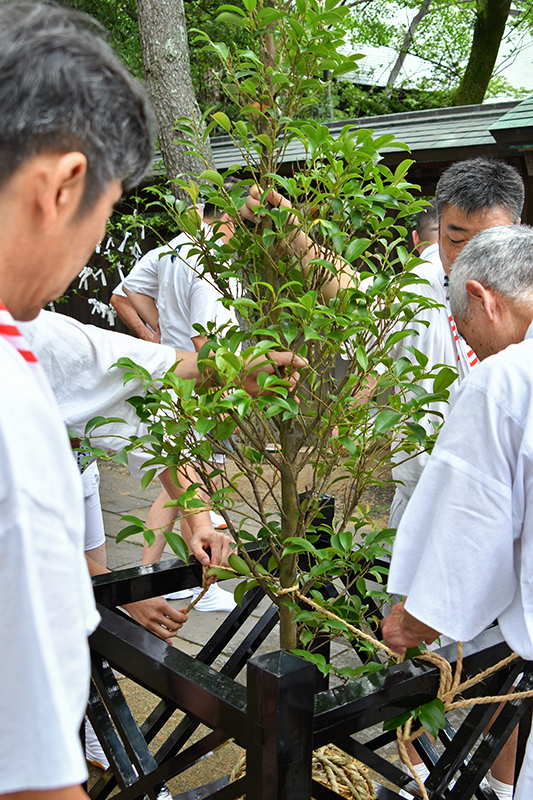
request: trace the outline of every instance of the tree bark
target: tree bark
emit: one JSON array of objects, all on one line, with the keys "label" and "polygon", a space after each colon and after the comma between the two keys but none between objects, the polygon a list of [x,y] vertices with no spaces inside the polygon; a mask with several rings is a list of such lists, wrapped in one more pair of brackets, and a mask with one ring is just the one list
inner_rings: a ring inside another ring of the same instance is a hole
[{"label": "tree bark", "polygon": [[477,0],[477,15],[469,61],[460,84],[453,97],[452,105],[459,105],[478,104],[482,103],[493,72],[501,41],[511,7],[511,0]]},{"label": "tree bark", "polygon": [[424,0],[423,4],[418,12],[412,20],[398,56],[387,81],[386,94],[390,95],[393,87],[403,66],[413,40],[414,35],[419,24],[429,11],[432,0]]},{"label": "tree bark", "polygon": [[[174,143],[178,135],[175,128],[176,120],[181,117],[194,118],[199,125],[201,114],[196,98],[191,76],[188,38],[183,0],[137,0],[138,18],[146,86],[153,104],[159,126],[159,144],[168,178],[172,179],[181,174],[199,173],[206,168],[205,162],[195,156],[187,154],[188,147]],[[211,151],[208,141],[205,155],[211,168],[215,168]],[[190,200],[189,196],[175,188],[175,195]]]}]

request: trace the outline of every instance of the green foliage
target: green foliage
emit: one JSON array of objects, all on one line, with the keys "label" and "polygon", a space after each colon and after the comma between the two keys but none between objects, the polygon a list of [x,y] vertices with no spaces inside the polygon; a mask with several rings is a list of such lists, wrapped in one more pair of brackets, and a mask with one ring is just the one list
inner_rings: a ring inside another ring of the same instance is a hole
[{"label": "green foliage", "polygon": [[[447,3],[432,3],[427,14],[418,24],[408,52],[418,57],[424,65],[419,77],[414,77],[407,87],[397,84],[393,94],[374,90],[367,99],[357,88],[339,87],[339,106],[348,117],[353,115],[349,108],[357,109],[365,115],[388,113],[451,105],[453,93],[463,76],[472,46],[472,34],[477,14],[481,12],[486,3],[475,0],[455,0]],[[376,47],[387,46],[400,53],[410,23],[422,6],[421,0],[372,0],[361,4],[356,4],[347,24],[350,44],[356,49],[364,45]],[[516,12],[509,18],[503,40],[515,42],[514,49],[523,48],[522,35],[532,28],[531,0],[524,0],[514,4]],[[511,97],[524,97],[524,90],[511,84],[495,73],[487,89],[486,98],[504,93]]]},{"label": "green foliage", "polygon": [[136,0],[106,0],[102,3],[97,0],[59,0],[64,5],[69,6],[85,12],[100,22],[108,33],[108,42],[115,50],[132,74],[140,80],[143,76],[142,55],[138,29]]},{"label": "green foliage", "polygon": [[437,738],[439,731],[446,727],[446,721],[444,713],[444,704],[440,699],[436,698],[435,699],[411,711],[407,711],[404,713],[388,720],[383,725],[384,731],[394,730],[407,722],[410,718],[419,722],[430,735]]},{"label": "green foliage", "polygon": [[[408,158],[392,170],[381,162],[382,147],[408,148],[391,136],[346,126],[335,140],[324,125],[303,116],[323,87],[324,69],[340,76],[355,63],[340,52],[347,9],[337,0],[297,0],[295,7],[246,0],[245,7],[223,5],[220,18],[244,32],[253,46],[229,48],[205,34],[197,34],[221,64],[221,89],[233,104],[232,114],[214,113],[205,135],[216,126],[224,129],[245,160],[247,179],[227,191],[223,182],[238,169],[232,166],[220,176],[208,167],[195,180],[178,182],[196,204],[201,199],[215,204],[234,228],[229,242],[219,236],[219,222],[208,231],[194,209],[174,200],[163,187],[155,192],[157,200],[191,238],[203,272],[216,281],[227,305],[236,309],[240,324],[196,329],[208,338],[198,357],[205,380],[201,386],[178,379],[172,370],[156,385],[142,367],[122,358],[126,381],[135,380],[146,393],[130,400],[150,431],[127,446],[145,450],[148,457],[146,468],[168,467],[178,484],[187,464],[194,463],[199,482],[180,496],[179,505],[190,510],[204,505],[194,494],[200,484],[210,496],[212,505],[232,512],[229,531],[240,551],[230,557],[230,568],[242,578],[236,593],[237,602],[258,583],[280,608],[282,647],[292,649],[303,646],[315,659],[314,645],[319,636],[355,638],[349,626],[376,625],[369,610],[369,597],[383,602],[386,568],[375,561],[388,553],[394,532],[379,525],[362,501],[363,491],[387,481],[391,456],[401,452],[409,455],[431,446],[440,420],[427,409],[429,404],[446,398],[451,370],[428,371],[425,357],[415,350],[413,361],[395,358],[394,346],[411,332],[416,311],[435,304],[417,291],[420,281],[412,271],[421,261],[407,252],[405,221],[423,205],[405,176],[411,163]],[[270,353],[289,350],[306,360],[295,386],[284,370],[272,367]],[[262,187],[255,223],[244,221],[240,214],[250,182]],[[284,151],[297,146],[303,151],[298,172],[288,177],[277,174]],[[371,673],[371,644],[358,645],[365,664],[342,677]],[[201,156],[203,141],[194,138],[198,126],[184,119],[180,129]],[[263,556],[253,560],[244,547],[256,529]],[[332,526],[326,523],[326,497],[336,495],[336,514]],[[214,446],[227,457],[223,470],[212,463]],[[333,580],[341,594],[329,600],[322,590]],[[344,358],[346,374],[334,380],[335,362]],[[422,378],[435,378],[431,394],[418,386]],[[256,374],[258,392],[249,396],[250,372]]]}]

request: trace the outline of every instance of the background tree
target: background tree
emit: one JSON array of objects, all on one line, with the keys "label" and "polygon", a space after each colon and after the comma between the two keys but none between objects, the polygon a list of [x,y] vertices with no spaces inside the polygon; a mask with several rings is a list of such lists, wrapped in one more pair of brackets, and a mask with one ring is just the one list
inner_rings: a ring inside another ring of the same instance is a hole
[{"label": "background tree", "polygon": [[[191,175],[198,172],[199,162],[185,143],[176,141],[176,121],[181,117],[185,116],[202,131],[203,127],[202,117],[192,82],[188,41],[188,34],[183,0],[167,0],[163,4],[157,0],[137,0],[139,30],[145,79],[158,121],[160,148],[168,178],[174,179],[181,174]],[[213,165],[213,159],[208,138],[203,140],[203,161]],[[179,197],[179,190],[173,185],[173,190]]]},{"label": "background tree", "polygon": [[[505,93],[511,96],[519,96],[521,91],[493,72],[501,42],[512,42],[515,55],[523,45],[522,39],[531,31],[533,5],[530,0],[520,0],[513,4],[508,0],[459,0],[443,3],[438,0],[354,0],[350,5],[352,12],[349,35],[353,47],[370,46],[388,46],[399,53],[391,68],[385,90],[371,92],[369,113],[385,113],[397,110],[482,102],[487,94]],[[400,71],[408,54],[418,57],[423,65],[420,77],[413,76],[407,88],[399,84]],[[352,92],[345,84],[337,90],[349,116],[356,103],[365,111],[365,98],[358,95],[357,88]]]},{"label": "background tree", "polygon": [[511,7],[511,0],[477,0],[476,7],[476,16],[471,50],[468,63],[459,87],[453,95],[452,104],[457,105],[477,104],[482,103],[491,79]]}]

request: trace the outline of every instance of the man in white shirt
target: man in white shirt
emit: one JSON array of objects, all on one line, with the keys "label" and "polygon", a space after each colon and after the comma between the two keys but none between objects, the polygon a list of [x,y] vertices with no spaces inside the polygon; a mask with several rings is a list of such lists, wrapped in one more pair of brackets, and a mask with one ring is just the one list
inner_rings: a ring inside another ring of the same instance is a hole
[{"label": "man in white shirt", "polygon": [[[395,606],[382,625],[385,642],[398,652],[423,641],[432,642],[441,632],[456,640],[470,640],[496,618],[509,645],[528,661],[533,659],[533,422],[533,229],[520,225],[484,230],[469,243],[455,263],[450,282],[450,304],[459,330],[483,362],[461,383],[450,414],[399,527],[393,551],[388,590],[408,597]],[[515,796],[516,800],[529,800],[533,795],[533,743],[530,739]]]},{"label": "man in white shirt", "polygon": [[441,267],[438,245],[438,217],[434,201],[418,213],[416,226],[412,233],[413,244],[415,248],[420,256],[424,255],[425,262],[433,263],[437,267]]},{"label": "man in white shirt", "polygon": [[[442,307],[424,310],[416,316],[418,320],[412,326],[419,334],[402,340],[394,349],[393,354],[396,359],[404,356],[413,361],[414,355],[406,348],[414,347],[428,357],[428,369],[437,364],[444,364],[457,368],[459,379],[449,387],[451,403],[459,385],[477,362],[476,352],[457,334],[447,295],[447,282],[455,261],[465,245],[480,231],[495,226],[519,223],[524,200],[524,188],[522,179],[516,170],[505,162],[481,157],[454,163],[442,175],[437,185],[435,200],[439,232],[438,253],[427,248],[421,255],[432,263],[416,267],[416,272],[428,281],[429,285],[418,284],[416,291],[440,303]],[[396,528],[429,458],[425,452],[408,459],[400,453],[393,471],[393,479],[398,482],[391,508],[389,526]],[[450,406],[446,403],[436,403],[430,407],[442,417],[427,416],[422,424],[429,430],[447,416]],[[422,382],[422,386],[432,392],[432,381]]]},{"label": "man in white shirt", "polygon": [[[137,314],[152,328],[160,332],[161,343],[188,351],[199,352],[207,338],[194,329],[196,324],[206,328],[212,321],[218,326],[238,324],[233,312],[222,304],[222,295],[212,277],[202,274],[202,264],[195,245],[187,233],[181,233],[168,243],[149,252],[139,260],[123,282],[125,292]],[[155,531],[155,543],[150,547],[144,545],[143,564],[159,562],[166,542],[164,532],[172,530],[178,513],[178,508],[165,508],[168,497],[164,490],[152,506],[146,521],[147,527]],[[198,611],[231,611],[236,605],[232,595],[214,584],[194,608]],[[223,242],[228,243],[232,230],[213,204],[208,203],[203,207],[202,226],[206,239],[212,235],[212,226],[217,222],[217,233]],[[211,518],[218,527],[227,527],[224,518],[211,512]],[[181,532],[188,536],[188,521],[181,518]],[[187,593],[177,592],[166,596],[170,599],[181,599]],[[198,586],[191,591],[195,598],[201,591]]]},{"label": "man in white shirt", "polygon": [[0,598],[4,615],[0,634],[0,795],[11,799],[76,800],[85,796],[80,784],[86,779],[86,765],[77,735],[86,706],[89,675],[87,637],[98,621],[83,555],[83,493],[63,422],[41,367],[18,332],[14,319],[31,320],[44,304],[60,295],[86,262],[103,232],[107,219],[122,191],[122,181],[135,183],[150,165],[152,154],[152,117],[144,90],[129,75],[109,49],[70,9],[16,2],[0,6],[0,297],[2,302],[0,328],[0,360],[2,387],[0,394]]},{"label": "man in white shirt", "polygon": [[[45,374],[18,330],[15,320],[32,320],[47,303],[61,295],[88,260],[125,185],[134,187],[152,165],[154,119],[143,86],[132,78],[106,44],[94,34],[94,21],[69,8],[24,1],[0,4],[0,405],[0,598],[3,615],[0,636],[0,795],[8,800],[81,800],[86,796],[80,784],[86,779],[86,767],[78,736],[88,698],[89,658],[87,636],[99,623],[83,553],[84,521],[82,488],[63,421]],[[182,375],[200,380],[196,355],[184,353]],[[288,355],[291,382],[294,366],[303,362]]]}]

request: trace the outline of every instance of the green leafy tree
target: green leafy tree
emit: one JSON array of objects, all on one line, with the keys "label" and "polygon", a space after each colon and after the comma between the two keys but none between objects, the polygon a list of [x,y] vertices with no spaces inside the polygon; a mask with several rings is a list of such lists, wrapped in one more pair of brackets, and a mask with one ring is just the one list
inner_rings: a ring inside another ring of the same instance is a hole
[{"label": "green leafy tree", "polygon": [[392,47],[399,54],[389,74],[383,98],[398,97],[399,75],[407,54],[413,54],[420,58],[425,67],[422,78],[414,81],[409,92],[410,101],[418,97],[421,102],[432,106],[430,91],[437,90],[440,103],[450,105],[482,102],[486,95],[507,91],[512,97],[520,88],[513,87],[493,72],[502,41],[512,41],[515,49],[520,49],[522,37],[531,30],[532,3],[528,0],[511,4],[510,0],[457,0],[447,3],[440,3],[434,0],[356,0],[351,5],[353,12],[350,22],[350,37],[354,48],[366,44]]},{"label": "green leafy tree", "polygon": [[[224,514],[239,552],[229,557],[233,573],[218,570],[220,576],[241,575],[236,599],[258,584],[279,607],[282,648],[302,649],[326,671],[330,669],[313,650],[317,635],[354,637],[349,625],[369,622],[368,596],[383,597],[383,568],[374,563],[394,534],[377,523],[361,500],[365,489],[386,480],[391,454],[403,450],[407,456],[432,443],[423,424],[428,404],[444,395],[455,373],[447,367],[428,374],[426,357],[414,350],[414,359],[393,360],[392,347],[409,333],[416,311],[433,303],[417,293],[413,267],[420,262],[405,250],[405,218],[422,206],[405,176],[412,161],[404,160],[393,172],[381,163],[380,148],[393,146],[408,149],[388,135],[374,139],[371,131],[346,127],[335,140],[321,123],[301,119],[323,89],[324,71],[341,76],[355,61],[340,54],[347,9],[336,0],[299,0],[290,8],[280,0],[270,3],[245,0],[246,9],[224,5],[219,20],[244,30],[254,47],[231,47],[197,34],[220,61],[221,89],[234,107],[234,120],[222,112],[215,113],[204,135],[219,125],[245,158],[249,179],[228,190],[223,184],[237,168],[220,175],[206,166],[196,180],[179,182],[194,204],[201,198],[215,204],[235,228],[229,243],[207,235],[195,210],[161,192],[161,200],[194,242],[203,269],[239,314],[240,326],[197,331],[209,337],[199,356],[211,384],[195,392],[193,382],[178,381],[172,372],[157,386],[143,369],[124,359],[125,379],[141,377],[147,393],[132,400],[150,432],[127,446],[144,448],[150,458],[145,483],[152,478],[158,465],[169,466],[178,479],[185,464],[193,462],[214,506]],[[290,349],[308,362],[296,387],[281,373],[259,375],[260,395],[252,399],[239,387],[248,363],[268,360],[268,352]],[[257,223],[246,222],[240,215],[249,183],[262,187]],[[303,149],[299,172],[286,179],[277,173],[287,147]],[[331,529],[320,520],[326,495],[336,495],[337,513]],[[226,454],[226,468],[214,468],[211,458],[215,445]],[[339,381],[332,378],[337,357],[345,357],[347,372]],[[193,487],[178,502],[191,509],[199,505]],[[197,125],[183,119],[181,128],[189,141],[198,135]],[[416,384],[431,373],[435,391],[429,395]],[[124,535],[144,529],[143,523],[131,519]],[[258,540],[262,555],[253,558],[245,547]],[[340,595],[328,600],[326,590],[334,580]],[[187,551],[172,538],[170,543],[183,558]],[[196,141],[197,157],[203,157],[203,141]],[[252,519],[260,529],[257,537],[249,530]],[[236,504],[245,509],[236,523]]]}]

